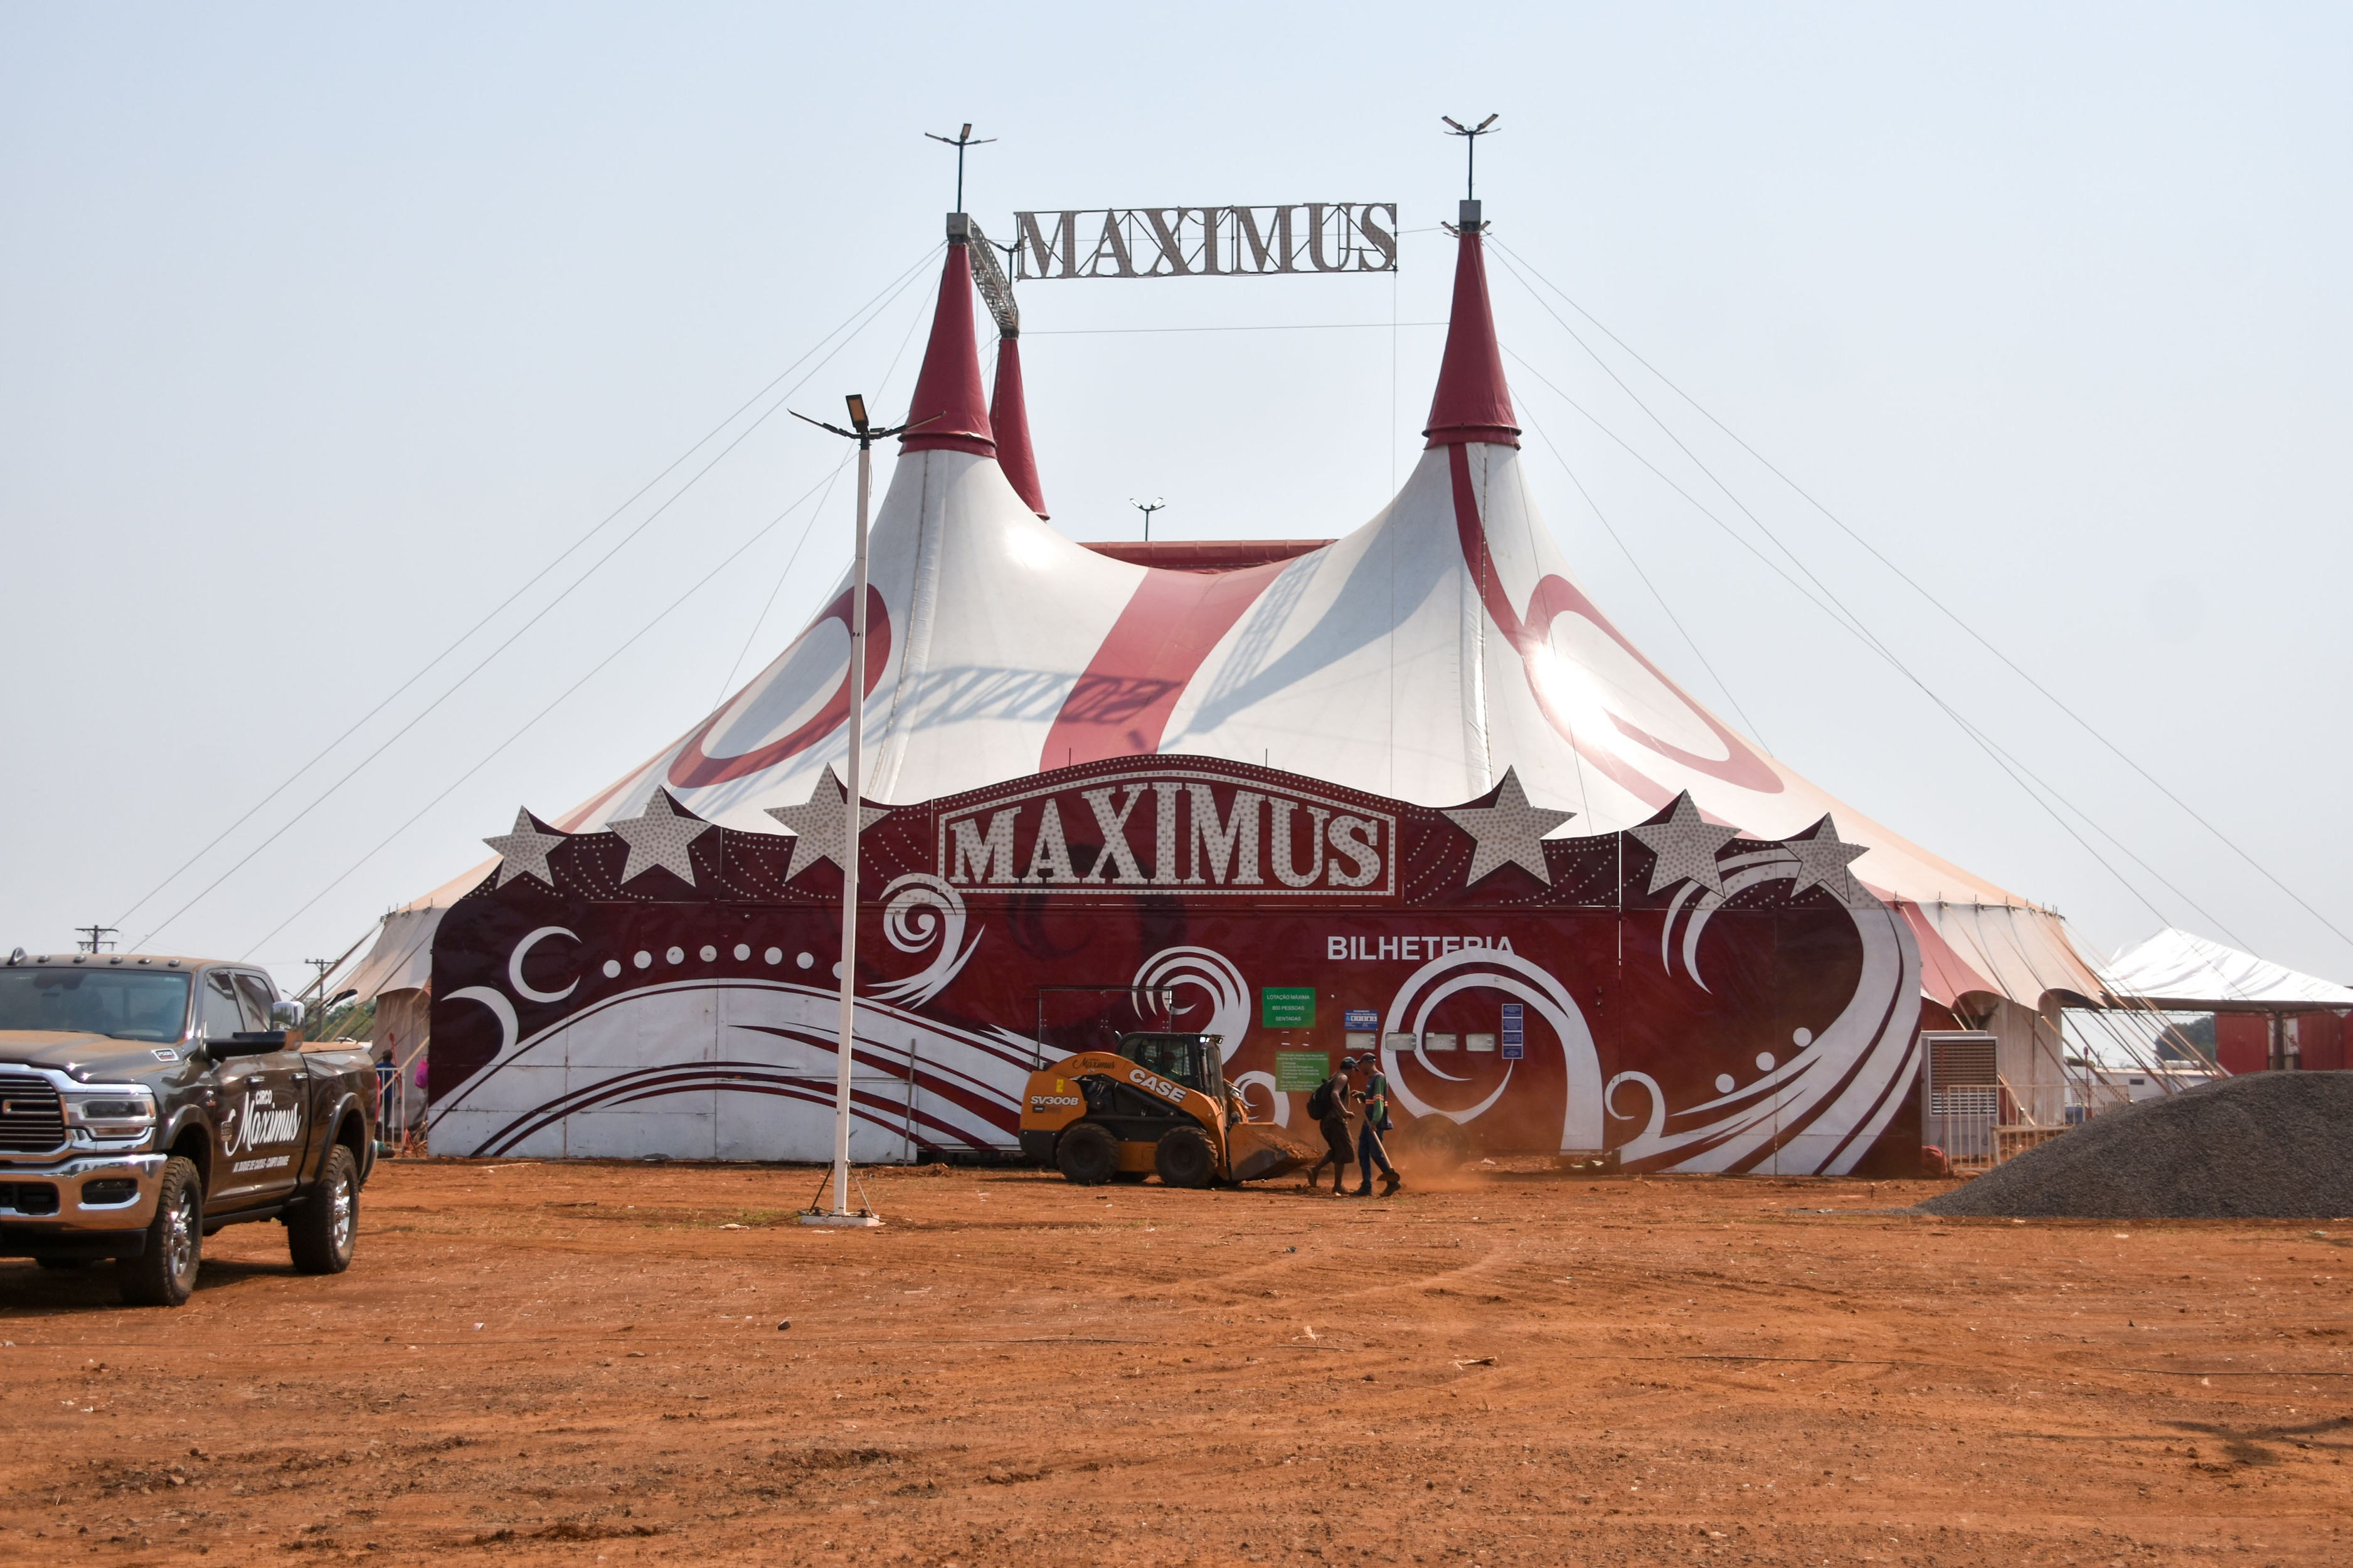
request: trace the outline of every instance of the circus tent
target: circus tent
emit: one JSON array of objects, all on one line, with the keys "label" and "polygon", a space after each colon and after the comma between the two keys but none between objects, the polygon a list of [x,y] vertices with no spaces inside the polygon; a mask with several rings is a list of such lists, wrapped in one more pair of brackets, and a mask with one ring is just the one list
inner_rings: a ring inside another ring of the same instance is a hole
[{"label": "circus tent", "polygon": [[[2015,1036],[2027,1077],[2062,1001],[2098,1002],[2104,989],[2058,916],[1928,851],[1811,784],[1707,710],[1630,641],[1581,587],[1539,511],[1492,321],[1477,205],[1464,204],[1446,347],[1419,460],[1387,508],[1346,533],[1312,548],[1239,549],[1237,566],[1196,545],[1188,557],[1092,549],[1049,527],[1029,437],[1016,342],[1002,343],[993,400],[985,401],[976,342],[971,260],[962,241],[947,246],[934,320],[900,454],[872,529],[869,657],[852,683],[848,576],[805,629],[746,685],[659,752],[546,826],[574,835],[645,814],[661,790],[701,818],[745,830],[777,831],[769,810],[811,801],[842,765],[852,684],[864,703],[870,800],[912,803],[1087,761],[1160,752],[1260,763],[1432,806],[1482,796],[1513,769],[1532,803],[1577,814],[1562,834],[1610,833],[1645,821],[1686,792],[1705,817],[1754,838],[1784,839],[1829,816],[1840,839],[1863,847],[1853,875],[1902,911],[1920,942],[1925,996],[1960,1022]],[[391,915],[356,983],[365,995],[422,984],[434,923],[489,868],[481,866]]]}]

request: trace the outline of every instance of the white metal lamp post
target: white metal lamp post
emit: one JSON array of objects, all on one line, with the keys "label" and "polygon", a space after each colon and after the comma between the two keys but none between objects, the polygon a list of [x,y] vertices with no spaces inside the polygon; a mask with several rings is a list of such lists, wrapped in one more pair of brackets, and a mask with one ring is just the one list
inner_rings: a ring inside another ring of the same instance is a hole
[{"label": "white metal lamp post", "polygon": [[858,477],[851,619],[851,636],[843,868],[843,893],[832,1206],[828,1211],[815,1202],[798,1215],[801,1224],[856,1227],[877,1226],[883,1223],[864,1200],[855,1212],[849,1205],[851,1175],[849,1162],[855,1013],[855,973],[861,817],[861,750],[868,592],[868,535],[871,478],[871,448],[873,441],[900,435],[913,426],[882,429],[871,426],[862,395],[850,394],[846,400],[851,428],[846,429],[797,414],[795,417],[859,443]]}]

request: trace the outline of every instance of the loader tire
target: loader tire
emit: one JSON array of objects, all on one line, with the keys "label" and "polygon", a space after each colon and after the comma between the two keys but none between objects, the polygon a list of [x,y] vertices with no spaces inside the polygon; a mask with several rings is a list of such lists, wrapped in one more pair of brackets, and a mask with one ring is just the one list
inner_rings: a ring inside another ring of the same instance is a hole
[{"label": "loader tire", "polygon": [[1118,1174],[1119,1151],[1118,1142],[1108,1130],[1098,1124],[1082,1122],[1062,1134],[1057,1142],[1056,1165],[1070,1183],[1085,1185],[1106,1184]]},{"label": "loader tire", "polygon": [[1180,1127],[1162,1136],[1155,1148],[1155,1167],[1163,1183],[1171,1187],[1201,1188],[1210,1185],[1215,1174],[1216,1163],[1214,1152],[1206,1135],[1197,1127]]}]

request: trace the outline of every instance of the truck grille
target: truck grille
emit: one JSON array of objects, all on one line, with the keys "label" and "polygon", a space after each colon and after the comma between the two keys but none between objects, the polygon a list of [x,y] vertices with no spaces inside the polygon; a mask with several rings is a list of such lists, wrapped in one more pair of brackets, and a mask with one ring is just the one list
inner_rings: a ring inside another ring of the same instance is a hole
[{"label": "truck grille", "polygon": [[67,1141],[61,1098],[49,1082],[40,1076],[24,1073],[0,1073],[0,1152],[45,1152],[61,1147]]}]

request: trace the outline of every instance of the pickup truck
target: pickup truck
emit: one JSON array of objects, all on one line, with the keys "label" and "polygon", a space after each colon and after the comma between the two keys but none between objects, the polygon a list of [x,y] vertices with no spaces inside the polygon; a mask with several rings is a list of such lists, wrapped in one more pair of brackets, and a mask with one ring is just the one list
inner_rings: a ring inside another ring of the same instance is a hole
[{"label": "pickup truck", "polygon": [[273,1219],[286,1226],[292,1264],[304,1273],[341,1273],[352,1259],[361,1190],[374,1162],[375,1074],[365,1049],[306,1047],[298,1039],[302,1004],[280,1000],[268,973],[248,965],[198,958],[107,953],[31,956],[18,947],[0,967],[0,1257],[31,1257],[46,1268],[77,1268],[111,1258],[124,1299],[133,1305],[180,1305],[195,1287],[204,1237],[230,1224]]}]

